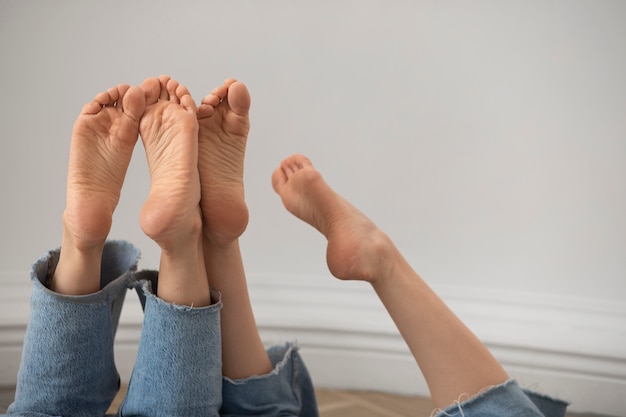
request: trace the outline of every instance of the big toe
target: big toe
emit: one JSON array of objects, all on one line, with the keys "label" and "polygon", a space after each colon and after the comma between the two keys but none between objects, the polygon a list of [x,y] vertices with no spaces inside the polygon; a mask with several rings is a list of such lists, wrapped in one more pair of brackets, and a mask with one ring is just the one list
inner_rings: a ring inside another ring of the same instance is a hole
[{"label": "big toe", "polygon": [[123,107],[124,113],[130,117],[134,121],[138,122],[143,114],[146,106],[146,99],[144,93],[141,88],[136,86],[132,86],[125,94],[123,100]]},{"label": "big toe", "polygon": [[239,115],[248,115],[251,103],[250,93],[244,83],[238,82],[234,82],[228,89],[228,93],[227,97],[229,106],[233,112]]}]

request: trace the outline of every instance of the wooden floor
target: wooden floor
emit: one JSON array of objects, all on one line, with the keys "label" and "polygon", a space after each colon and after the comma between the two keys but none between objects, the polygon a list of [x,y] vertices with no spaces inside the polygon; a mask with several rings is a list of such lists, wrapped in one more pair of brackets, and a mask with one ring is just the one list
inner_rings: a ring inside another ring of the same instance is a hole
[{"label": "wooden floor", "polygon": [[[319,389],[317,393],[320,417],[431,417],[433,406],[430,400],[416,397],[393,395],[371,392],[362,392]],[[0,389],[0,413],[4,411],[13,398],[15,389],[10,388]],[[125,389],[122,389],[114,401],[109,412],[115,413],[125,394]],[[602,417],[596,415],[588,414],[568,414],[568,417]]]}]

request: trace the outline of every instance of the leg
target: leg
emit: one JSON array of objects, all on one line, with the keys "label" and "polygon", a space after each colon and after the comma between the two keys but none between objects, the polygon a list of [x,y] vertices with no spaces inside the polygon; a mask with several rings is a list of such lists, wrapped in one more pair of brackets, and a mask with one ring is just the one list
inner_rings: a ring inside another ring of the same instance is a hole
[{"label": "leg", "polygon": [[290,212],[319,230],[328,239],[327,260],[330,271],[338,278],[362,280],[370,282],[396,324],[426,378],[435,406],[442,408],[456,401],[461,394],[473,396],[485,388],[505,382],[508,378],[507,374],[485,347],[463,324],[410,266],[387,236],[356,208],[332,190],[304,155],[294,155],[284,161],[274,173],[272,180],[273,186]]},{"label": "leg", "polygon": [[204,220],[204,251],[208,278],[212,287],[221,292],[224,304],[222,318],[223,371],[224,375],[222,415],[294,415],[313,417],[318,415],[313,386],[307,370],[296,348],[290,345],[271,348],[267,353],[259,336],[250,302],[238,239],[247,226],[248,213],[244,198],[243,175],[243,164],[246,141],[249,128],[248,112],[250,105],[250,96],[244,84],[229,80],[204,98],[198,112],[200,128],[199,140],[200,154],[199,164],[202,187],[202,209]]},{"label": "leg", "polygon": [[203,217],[204,255],[210,285],[221,293],[224,305],[222,313],[223,373],[230,378],[237,379],[268,373],[272,367],[258,332],[249,298],[246,279],[239,247],[238,239],[248,224],[248,211],[244,199],[243,166],[246,143],[249,127],[250,94],[244,84],[228,79],[223,86],[217,88],[203,99],[198,111],[199,131],[199,164],[202,188],[201,204]]},{"label": "leg", "polygon": [[61,252],[54,251],[34,265],[33,272],[34,289],[31,300],[32,311],[25,339],[15,401],[9,409],[9,414],[74,415],[104,415],[119,387],[119,379],[113,359],[113,340],[123,299],[138,257],[137,250],[122,242],[113,242],[105,244],[126,171],[138,134],[138,122],[144,110],[145,104],[142,90],[121,84],[97,95],[93,101],[85,105],[74,126],[71,145],[67,187],[67,204],[63,218],[64,229]]},{"label": "leg", "polygon": [[197,166],[198,156],[197,138],[198,126],[195,116],[196,106],[186,88],[165,75],[159,79],[153,78],[146,80],[142,86],[146,94],[147,108],[140,125],[140,131],[148,162],[151,178],[150,194],[141,211],[140,222],[143,231],[160,246],[161,252],[158,295],[165,301],[181,305],[201,307],[211,304],[210,291],[203,262],[201,233],[202,219],[199,205],[200,199],[200,185]]},{"label": "leg", "polygon": [[142,84],[147,106],[140,123],[140,132],[146,153],[151,177],[150,193],[141,211],[140,222],[142,229],[161,249],[160,269],[156,289],[146,283],[143,290],[146,295],[145,316],[138,356],[126,399],[120,408],[123,415],[176,417],[217,416],[221,403],[221,347],[219,333],[219,303],[211,304],[212,300],[203,260],[198,162],[196,106],[186,88],[166,76],[148,79]]}]

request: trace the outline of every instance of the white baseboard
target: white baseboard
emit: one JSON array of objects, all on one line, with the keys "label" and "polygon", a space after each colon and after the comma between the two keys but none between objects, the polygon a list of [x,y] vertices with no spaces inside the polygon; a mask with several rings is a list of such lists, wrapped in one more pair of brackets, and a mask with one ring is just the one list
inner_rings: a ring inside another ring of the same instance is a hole
[{"label": "white baseboard", "polygon": [[[541,294],[497,291],[467,287],[434,288],[450,306],[485,343],[510,373],[522,386],[570,401],[572,411],[625,416],[626,406],[626,306],[595,300],[559,297]],[[317,386],[328,388],[372,390],[404,394],[428,395],[426,384],[403,341],[375,295],[367,285],[360,283],[343,283],[324,277],[294,277],[257,275],[250,277],[250,292],[262,338],[268,344],[296,340]],[[2,274],[0,284],[0,385],[14,385],[28,313],[29,283],[24,281],[24,274]],[[128,294],[116,340],[116,360],[123,380],[128,381],[136,354],[142,319],[141,309],[133,294]]]}]

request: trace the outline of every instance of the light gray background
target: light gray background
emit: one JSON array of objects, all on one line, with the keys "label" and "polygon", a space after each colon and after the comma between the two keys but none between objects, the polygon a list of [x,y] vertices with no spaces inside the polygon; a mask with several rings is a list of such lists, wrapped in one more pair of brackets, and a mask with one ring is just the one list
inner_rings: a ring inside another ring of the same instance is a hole
[{"label": "light gray background", "polygon": [[[246,162],[246,184],[252,221],[242,243],[248,274],[326,274],[323,239],[287,214],[270,187],[270,174],[281,159],[294,152],[307,153],[329,182],[387,231],[414,266],[429,282],[621,302],[626,290],[626,1],[429,2],[411,1],[97,1],[64,1],[0,0],[0,120],[1,124],[0,179],[2,198],[0,272],[25,274],[33,260],[60,243],[66,169],[72,123],[83,105],[97,93],[119,82],[139,84],[145,77],[167,73],[187,85],[197,100],[231,75],[247,83],[253,98],[252,125]],[[142,268],[158,266],[158,250],[140,231],[137,217],[150,185],[142,148],[137,146],[110,237],[131,240],[143,250]]]}]

